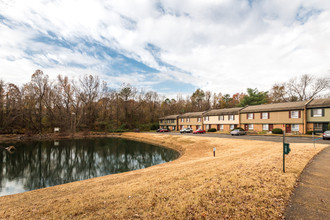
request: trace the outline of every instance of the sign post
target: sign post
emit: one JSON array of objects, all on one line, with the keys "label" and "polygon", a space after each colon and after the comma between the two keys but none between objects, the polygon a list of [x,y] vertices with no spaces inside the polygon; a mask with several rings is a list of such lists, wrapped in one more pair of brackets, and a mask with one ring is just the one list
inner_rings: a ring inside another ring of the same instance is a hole
[{"label": "sign post", "polygon": [[215,158],[215,153],[216,149],[214,146],[213,150],[213,154]]},{"label": "sign post", "polygon": [[289,143],[285,143],[285,130],[283,133],[283,171],[285,174],[285,154],[289,154],[291,150],[289,146]]}]

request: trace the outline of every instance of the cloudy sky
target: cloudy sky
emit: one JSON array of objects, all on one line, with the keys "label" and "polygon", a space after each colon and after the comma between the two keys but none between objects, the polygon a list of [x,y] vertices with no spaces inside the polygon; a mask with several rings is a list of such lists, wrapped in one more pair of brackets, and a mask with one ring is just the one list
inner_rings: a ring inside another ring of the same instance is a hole
[{"label": "cloudy sky", "polygon": [[197,88],[225,93],[245,92],[248,87],[268,91],[275,82],[283,82],[293,77],[308,73],[324,76],[330,75],[330,0],[211,0],[134,0],[109,0],[0,0],[0,79],[18,84],[27,83],[36,69],[41,69],[53,79],[59,74],[66,75],[76,79],[85,74],[93,74],[108,82],[110,87],[117,88],[123,83],[129,83],[138,88],[142,88],[170,96],[177,94],[190,94]]}]

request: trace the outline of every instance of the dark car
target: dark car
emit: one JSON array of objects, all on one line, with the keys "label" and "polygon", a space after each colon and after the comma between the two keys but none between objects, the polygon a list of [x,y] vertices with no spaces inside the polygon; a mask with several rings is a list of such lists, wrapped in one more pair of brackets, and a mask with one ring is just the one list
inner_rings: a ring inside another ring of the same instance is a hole
[{"label": "dark car", "polygon": [[162,129],[158,132],[162,133],[165,132],[170,132],[170,130],[168,129]]},{"label": "dark car", "polygon": [[330,139],[330,130],[328,130],[324,132],[323,135],[323,140],[328,139]]},{"label": "dark car", "polygon": [[195,131],[194,130],[193,134],[202,134],[206,133],[206,131],[201,129],[199,129]]},{"label": "dark car", "polygon": [[233,136],[236,135],[241,136],[239,135],[244,135],[247,133],[243,130],[239,129],[235,129],[233,130],[229,133]]}]

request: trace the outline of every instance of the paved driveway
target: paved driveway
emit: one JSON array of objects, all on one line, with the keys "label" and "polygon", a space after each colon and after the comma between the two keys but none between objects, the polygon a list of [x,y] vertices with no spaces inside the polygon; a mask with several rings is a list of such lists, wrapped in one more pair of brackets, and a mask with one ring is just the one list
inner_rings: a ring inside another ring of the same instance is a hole
[{"label": "paved driveway", "polygon": [[[206,137],[227,138],[237,139],[256,140],[266,141],[279,142],[283,142],[283,137],[281,136],[271,136],[253,135],[233,136],[232,136],[228,134],[210,133],[202,134],[193,134],[191,133],[181,134],[177,132],[169,132],[167,133],[161,133],[164,135],[178,135],[195,136]],[[314,143],[314,142],[312,137],[292,137],[286,136],[286,138],[285,142],[290,143]],[[315,143],[324,144],[329,144],[330,146],[330,140],[328,140],[318,139],[319,137],[314,138],[319,140],[314,141],[316,142]]]}]

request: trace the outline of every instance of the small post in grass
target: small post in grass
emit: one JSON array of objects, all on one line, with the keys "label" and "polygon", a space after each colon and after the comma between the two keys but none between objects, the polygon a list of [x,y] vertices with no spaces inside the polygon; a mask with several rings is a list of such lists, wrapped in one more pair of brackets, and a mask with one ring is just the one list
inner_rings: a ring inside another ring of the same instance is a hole
[{"label": "small post in grass", "polygon": [[289,153],[291,150],[289,146],[289,143],[285,143],[285,130],[283,133],[283,171],[285,174],[285,154],[289,154]]},{"label": "small post in grass", "polygon": [[213,151],[213,155],[215,158],[215,153],[216,149],[214,146]]}]

